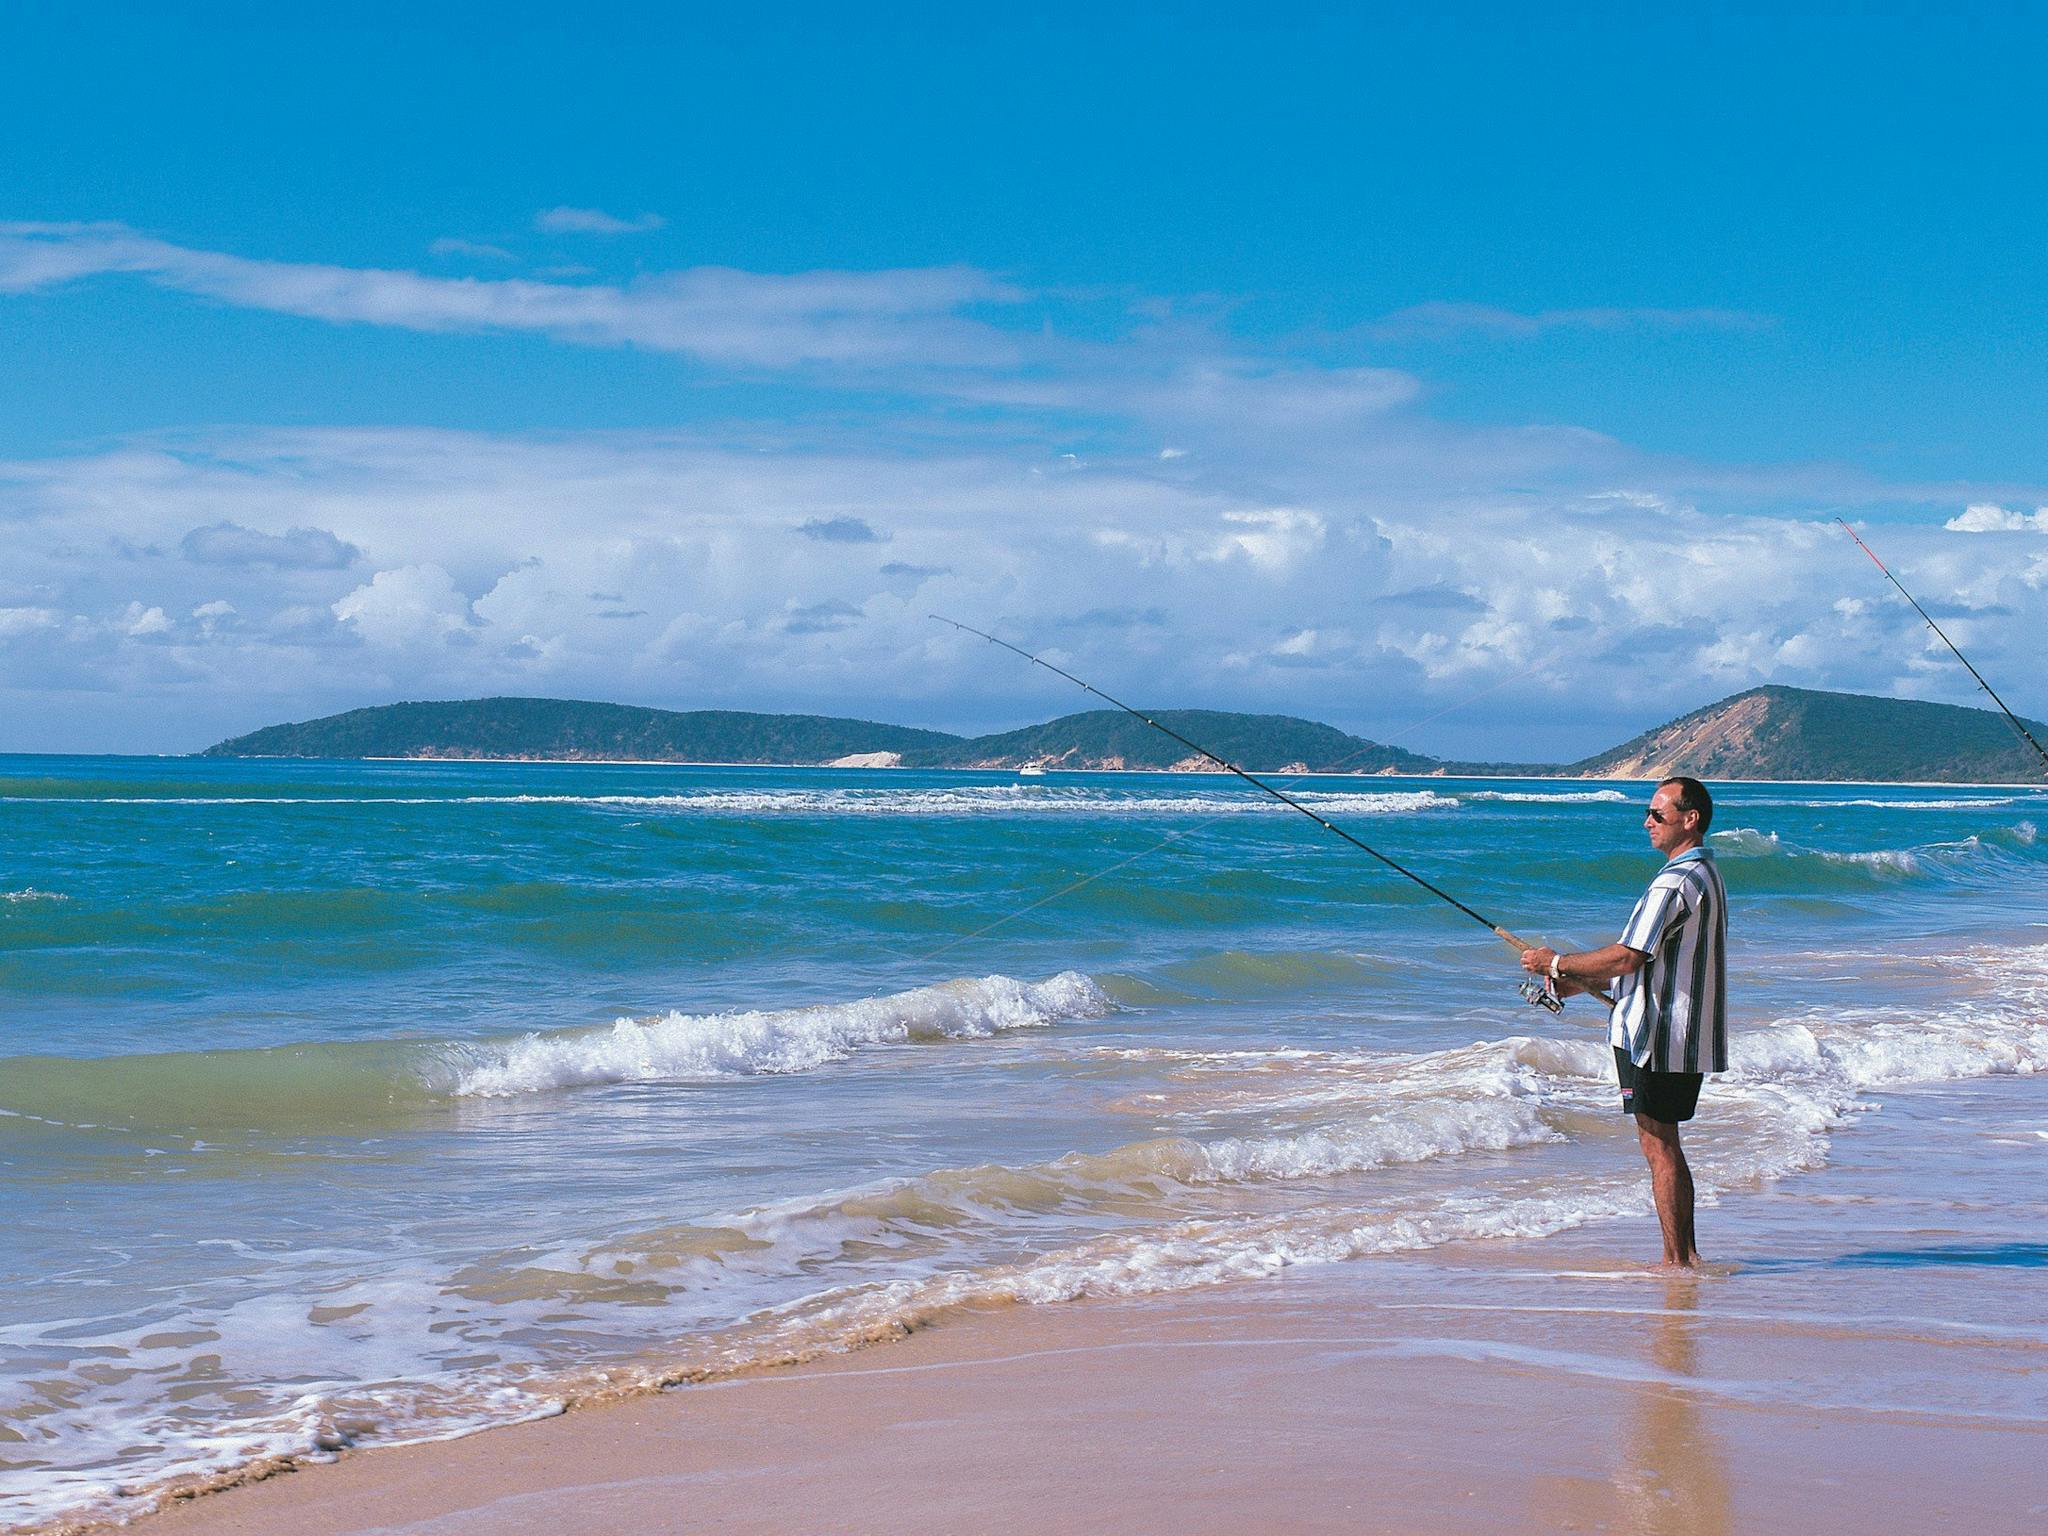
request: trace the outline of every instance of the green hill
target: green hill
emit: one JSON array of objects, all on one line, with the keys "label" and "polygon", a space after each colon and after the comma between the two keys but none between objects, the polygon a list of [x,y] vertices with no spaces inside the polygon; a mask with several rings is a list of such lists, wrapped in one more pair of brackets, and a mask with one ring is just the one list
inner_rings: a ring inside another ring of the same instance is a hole
[{"label": "green hill", "polygon": [[[1030,763],[1063,768],[1163,769],[1195,766],[1191,750],[1129,714],[1114,709],[1078,713],[1014,731],[975,738],[906,755],[906,763],[917,766],[1014,768]],[[1314,771],[1431,773],[1441,766],[1434,759],[1376,744],[1324,724],[1293,717],[1198,710],[1163,710],[1152,715],[1161,724],[1250,771],[1273,771],[1299,763]]]},{"label": "green hill", "polygon": [[494,698],[451,702],[412,702],[366,708],[301,723],[273,726],[218,743],[201,755],[243,757],[530,759],[679,761],[713,763],[819,763],[858,753],[903,753],[950,744],[959,739],[941,732],[841,718],[720,711],[676,712],[604,703],[530,698]]},{"label": "green hill", "polygon": [[[912,767],[1159,769],[1211,766],[1129,713],[1107,710],[1078,713],[1022,729],[974,738],[847,718],[720,711],[677,712],[580,701],[495,698],[366,708],[303,723],[273,726],[219,743],[202,755],[256,757],[628,760],[745,764],[821,764],[859,755]],[[1609,751],[1568,765],[1451,763],[1374,743],[1331,726],[1295,717],[1198,710],[1160,710],[1159,722],[1254,773],[1299,766],[1323,772],[1654,779],[1677,771],[1716,780],[1775,779],[2040,783],[2048,773],[2001,716],[1987,710],[1768,685],[1747,691],[1657,727]],[[2048,726],[2030,727],[2048,741]]]},{"label": "green hill", "polygon": [[[2044,765],[1998,712],[1949,705],[1775,686],[1746,691],[1660,726],[1617,747],[1561,771],[1579,777],[1653,778],[1681,772],[1705,779],[1783,779],[2030,783],[2044,779]],[[2027,722],[2037,739],[2048,741],[2048,726]]]}]

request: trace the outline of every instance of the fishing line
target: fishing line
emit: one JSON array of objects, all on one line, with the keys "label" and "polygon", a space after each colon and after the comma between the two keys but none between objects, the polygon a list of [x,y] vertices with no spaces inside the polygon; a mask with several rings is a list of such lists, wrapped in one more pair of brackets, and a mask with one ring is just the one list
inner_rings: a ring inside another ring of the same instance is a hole
[{"label": "fishing line", "polygon": [[[982,927],[956,937],[919,957],[928,961],[1026,915],[1152,856],[1168,847],[1231,818],[1228,813],[1210,817],[1194,825],[1169,834],[1154,845],[1106,867],[1097,870],[1025,906],[998,917]],[[1401,728],[1386,739],[1392,742],[1503,688],[1534,670],[1539,663],[1535,663],[1501,678],[1481,690]],[[1372,750],[1374,743],[1370,743],[1316,773],[1328,774],[1340,771],[1344,765]],[[1300,781],[1295,778],[1281,781],[1292,787]]]},{"label": "fishing line", "polygon": [[1936,622],[1903,586],[1884,563],[1846,521],[1838,517],[1837,521],[1947,647],[1999,709],[2010,724],[2042,760],[2044,768],[2048,768],[2048,752],[2027,728],[2024,722],[2009,708],[1967,658]]},{"label": "fishing line", "polygon": [[[1240,778],[1303,815],[1491,931],[1519,953],[1537,947],[1500,926],[1470,906],[1279,789],[1132,706],[1099,689],[1058,666],[986,632],[935,613],[933,619],[997,645],[1069,681],[1094,696],[1135,717],[1228,772]],[[1612,1006],[1612,999],[1598,993],[1588,993]]]}]

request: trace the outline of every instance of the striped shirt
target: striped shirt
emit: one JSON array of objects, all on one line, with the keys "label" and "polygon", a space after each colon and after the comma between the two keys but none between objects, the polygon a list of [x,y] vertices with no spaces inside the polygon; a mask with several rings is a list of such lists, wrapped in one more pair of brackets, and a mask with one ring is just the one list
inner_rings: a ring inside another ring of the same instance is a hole
[{"label": "striped shirt", "polygon": [[1634,908],[1619,942],[1650,957],[1639,970],[1619,978],[1610,1025],[1610,1042],[1646,1071],[1721,1072],[1728,1070],[1725,988],[1726,892],[1712,854],[1702,846],[1676,856],[1663,867]]}]

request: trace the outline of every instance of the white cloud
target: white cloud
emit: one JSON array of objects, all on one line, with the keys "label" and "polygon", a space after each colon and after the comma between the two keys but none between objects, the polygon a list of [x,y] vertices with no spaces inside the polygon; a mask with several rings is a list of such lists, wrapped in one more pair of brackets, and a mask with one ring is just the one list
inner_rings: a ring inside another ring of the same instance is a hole
[{"label": "white cloud", "polygon": [[421,564],[377,572],[370,582],[351,591],[331,605],[336,619],[352,626],[370,644],[390,648],[403,648],[447,639],[463,632],[471,621],[470,606],[447,571],[437,565]]},{"label": "white cloud", "polygon": [[62,615],[45,607],[0,607],[0,640],[54,628],[62,622]]},{"label": "white cloud", "polygon": [[2048,507],[2041,508],[2031,515],[2015,512],[1993,503],[1970,504],[1963,513],[1949,520],[1944,526],[1947,530],[1972,533],[2033,531],[2048,532]]},{"label": "white cloud", "polygon": [[265,261],[182,247],[111,225],[54,226],[0,223],[0,292],[23,292],[103,274],[134,274],[162,287],[232,304],[338,323],[363,323],[423,331],[531,331],[580,345],[640,347],[744,366],[989,366],[1013,360],[1016,346],[997,329],[959,314],[965,306],[1015,304],[1023,295],[1004,282],[967,268],[761,274],[709,267],[649,274],[622,285],[425,276],[418,272]]},{"label": "white cloud", "polygon": [[123,632],[132,638],[146,638],[169,633],[173,627],[161,606],[145,606],[139,602],[129,602],[121,621]]},{"label": "white cloud", "polygon": [[534,218],[534,228],[545,233],[576,233],[609,236],[650,231],[664,227],[666,221],[654,213],[644,213],[633,219],[623,219],[599,209],[559,206],[540,211]]},{"label": "white cloud", "polygon": [[[1513,676],[1528,682],[1455,719],[1493,719],[1484,751],[1504,756],[1575,755],[1728,692],[1770,680],[1968,698],[1937,665],[1927,670],[1917,620],[1826,521],[1618,506],[1595,492],[1544,500],[1447,488],[1364,499],[1350,476],[1264,505],[1205,475],[1182,484],[1156,478],[1151,450],[1065,475],[1031,476],[1032,458],[989,444],[912,458],[866,442],[771,456],[658,434],[592,434],[542,440],[437,432],[333,431],[241,433],[0,468],[0,515],[10,523],[11,579],[41,596],[0,611],[0,681],[34,682],[60,666],[78,687],[121,688],[137,721],[159,721],[137,747],[196,746],[241,727],[384,698],[537,692],[692,707],[816,710],[975,728],[1017,724],[1084,706],[1072,691],[928,621],[948,611],[1025,644],[1056,645],[1091,682],[1178,704],[1290,712],[1383,732]],[[1970,604],[1972,658],[2025,699],[2028,637],[2048,622],[2048,593],[1986,547],[1927,527],[1891,526],[1885,555],[1923,601]],[[370,580],[340,568],[194,564],[177,553],[196,519],[330,529],[376,561]],[[197,667],[239,712],[209,735],[191,713],[188,676]],[[888,544],[793,536],[820,509],[890,535]],[[93,633],[64,639],[64,613],[101,614]],[[132,604],[120,587],[147,570],[153,600]],[[87,555],[119,535],[145,554]],[[1532,713],[1529,688],[1558,702]]]},{"label": "white cloud", "polygon": [[1204,558],[1221,561],[1240,557],[1266,572],[1280,573],[1314,554],[1323,546],[1327,531],[1325,519],[1313,512],[1294,509],[1268,509],[1264,510],[1225,512],[1222,520],[1230,529],[1214,539],[1204,554]]},{"label": "white cloud", "polygon": [[1654,492],[1624,489],[1597,493],[1587,498],[1591,503],[1612,502],[1638,510],[1664,510],[1672,504],[1667,498]]},{"label": "white cloud", "polygon": [[[1522,675],[1558,707],[1530,711],[1525,689],[1488,693],[1489,756],[1575,755],[1736,688],[1784,677],[1820,686],[1943,693],[1910,615],[1823,516],[1757,515],[1758,504],[1845,508],[1872,501],[1951,507],[1970,490],[1904,487],[1824,466],[1707,467],[1651,458],[1582,428],[1466,425],[1430,417],[1418,377],[1395,369],[1287,363],[1199,326],[1135,320],[1123,335],[1078,341],[1041,322],[1054,300],[969,269],[775,275],[698,268],[619,283],[467,278],[259,261],[188,249],[115,226],[0,226],[0,288],[44,288],[102,273],[269,311],[427,331],[522,330],[576,344],[663,349],[748,380],[770,368],[825,389],[772,421],[698,431],[491,435],[404,429],[214,431],[139,438],[103,451],[0,464],[8,559],[0,588],[0,687],[118,691],[142,748],[204,745],[193,682],[235,710],[234,728],[387,698],[537,691],[661,704],[855,713],[959,727],[1012,725],[1084,705],[1065,686],[929,624],[934,608],[1069,655],[1083,676],[1167,702],[1293,712],[1380,731]],[[1930,523],[1887,525],[1886,554],[1919,596],[1973,612],[1972,653],[1994,676],[2032,676],[2027,640],[2048,620],[2048,556],[2018,570],[2008,541],[1952,538]],[[2039,528],[1983,495],[1949,527]],[[847,383],[875,391],[849,408]]]}]

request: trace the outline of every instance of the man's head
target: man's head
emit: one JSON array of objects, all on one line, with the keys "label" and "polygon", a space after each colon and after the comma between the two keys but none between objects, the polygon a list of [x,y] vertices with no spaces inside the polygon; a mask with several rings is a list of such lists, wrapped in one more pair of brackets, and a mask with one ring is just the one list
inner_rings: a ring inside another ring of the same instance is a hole
[{"label": "man's head", "polygon": [[1651,845],[1668,857],[1704,841],[1711,824],[1713,808],[1711,795],[1699,780],[1685,776],[1673,776],[1660,782],[1644,815]]}]

